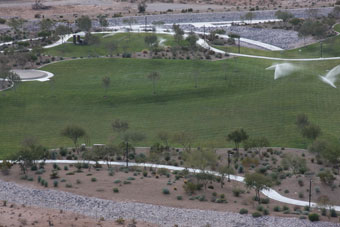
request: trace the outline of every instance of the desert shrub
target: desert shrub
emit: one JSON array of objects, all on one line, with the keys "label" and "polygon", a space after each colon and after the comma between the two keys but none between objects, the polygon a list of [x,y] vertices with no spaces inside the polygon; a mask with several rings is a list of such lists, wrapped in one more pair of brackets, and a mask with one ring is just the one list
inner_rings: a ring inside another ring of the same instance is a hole
[{"label": "desert shrub", "polygon": [[299,179],[298,182],[299,186],[302,187],[304,186],[304,183],[302,179]]},{"label": "desert shrub", "polygon": [[298,198],[304,198],[304,193],[303,192],[299,192],[298,196],[300,197]]},{"label": "desert shrub", "polygon": [[176,196],[177,200],[182,200],[183,199],[182,196],[177,196],[177,198]]},{"label": "desert shrub", "polygon": [[243,190],[238,188],[234,188],[232,191],[232,192],[235,197],[239,197],[241,193],[245,193],[244,192]]},{"label": "desert shrub", "polygon": [[94,177],[92,178],[91,179],[92,182],[96,182],[98,180]]},{"label": "desert shrub", "polygon": [[64,170],[67,171],[68,171],[68,166],[64,166]]},{"label": "desert shrub", "polygon": [[123,184],[131,184],[131,181],[123,181]]},{"label": "desert shrub", "polygon": [[67,149],[62,147],[59,149],[59,154],[64,157],[65,156],[67,155]]},{"label": "desert shrub", "polygon": [[289,192],[289,190],[287,189],[283,191],[285,192],[284,193],[288,194]]},{"label": "desert shrub", "polygon": [[31,168],[31,171],[36,171],[38,169],[37,165],[33,165]]},{"label": "desert shrub", "polygon": [[331,209],[330,212],[330,216],[333,217],[337,217],[338,215],[335,209]]},{"label": "desert shrub", "polygon": [[170,194],[170,192],[167,188],[163,188],[162,193],[166,195],[169,194]]},{"label": "desert shrub", "polygon": [[54,187],[58,187],[58,181],[56,179],[53,183]]},{"label": "desert shrub", "polygon": [[276,206],[272,209],[276,212],[280,212],[281,210],[280,206]]},{"label": "desert shrub", "polygon": [[136,179],[133,177],[129,177],[128,176],[127,180],[131,181]]},{"label": "desert shrub", "polygon": [[285,211],[289,210],[289,207],[285,205],[282,207],[283,211]]},{"label": "desert shrub", "polygon": [[121,180],[115,180],[114,183],[117,184],[121,183]]},{"label": "desert shrub", "polygon": [[320,192],[320,188],[319,187],[315,187],[315,191],[318,195]]},{"label": "desert shrub", "polygon": [[120,218],[116,219],[116,223],[122,225],[124,225],[125,221],[122,217],[118,217]]},{"label": "desert shrub", "polygon": [[50,175],[50,179],[55,179],[59,178],[58,173],[58,171],[56,170],[52,170],[52,173]]},{"label": "desert shrub", "polygon": [[42,178],[40,177],[42,176],[37,176],[39,177],[37,179],[37,180],[39,184]]},{"label": "desert shrub", "polygon": [[323,171],[318,174],[319,179],[320,177],[321,182],[329,186],[333,185],[334,180],[336,179],[333,175],[329,170],[325,170],[327,171]]},{"label": "desert shrub", "polygon": [[310,211],[310,210],[309,206],[305,206],[304,209],[304,211]]},{"label": "desert shrub", "polygon": [[248,214],[248,210],[244,208],[241,208],[239,212],[241,214]]},{"label": "desert shrub", "polygon": [[308,215],[309,220],[312,222],[319,221],[319,215],[316,213],[312,213]]},{"label": "desert shrub", "polygon": [[198,190],[197,184],[194,183],[189,181],[190,182],[185,183],[183,186],[184,189],[187,194],[192,194],[197,190]]},{"label": "desert shrub", "polygon": [[264,215],[269,215],[269,210],[268,209],[264,209],[263,212]]},{"label": "desert shrub", "polygon": [[44,183],[44,187],[48,187],[48,182],[46,180]]},{"label": "desert shrub", "polygon": [[269,198],[261,198],[260,202],[263,204],[269,204],[270,201]]},{"label": "desert shrub", "polygon": [[261,205],[257,206],[257,208],[258,211],[263,211],[264,209],[265,208]]},{"label": "desert shrub", "polygon": [[252,217],[257,218],[262,216],[261,213],[257,212],[253,212],[255,213],[252,213]]},{"label": "desert shrub", "polygon": [[117,188],[113,188],[113,192],[116,193],[120,192],[119,191],[119,189]]},{"label": "desert shrub", "polygon": [[68,188],[72,188],[72,184],[69,183],[65,185],[67,189]]},{"label": "desert shrub", "polygon": [[326,208],[322,208],[321,210],[321,214],[322,216],[326,216],[327,214],[327,209]]}]

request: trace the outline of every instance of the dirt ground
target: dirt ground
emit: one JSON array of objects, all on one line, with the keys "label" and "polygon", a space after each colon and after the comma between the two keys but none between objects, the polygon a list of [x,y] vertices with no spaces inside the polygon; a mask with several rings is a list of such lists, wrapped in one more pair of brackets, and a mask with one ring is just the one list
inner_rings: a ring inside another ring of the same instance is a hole
[{"label": "dirt ground", "polygon": [[[137,9],[138,3],[134,3],[108,0],[42,0],[42,3],[47,6],[51,6],[51,8],[47,10],[32,10],[31,6],[34,0],[2,0],[0,3],[0,14],[6,18],[13,17],[20,15],[22,18],[29,19],[33,19],[35,14],[41,14],[47,17],[60,20],[61,16],[65,19],[74,19],[74,15],[90,15],[107,14],[111,16],[115,13],[121,13],[124,15],[138,15]],[[255,0],[251,1],[247,0],[216,0],[210,1],[206,0],[194,1],[175,0],[174,3],[166,3],[166,1],[147,1],[147,14],[157,14],[171,9],[174,13],[178,13],[183,9],[187,9],[192,8],[194,12],[209,12],[245,10],[249,10],[258,6],[260,10],[295,8],[322,7],[334,6],[335,0],[325,0],[321,1],[305,0]]]},{"label": "dirt ground", "polygon": [[[12,204],[6,204],[6,207],[1,201],[0,208],[0,226],[4,227],[11,226],[33,226],[40,227],[49,226],[64,227],[68,226],[77,227],[85,227],[96,226],[100,227],[123,226],[113,221],[111,221],[96,219],[77,214],[72,213],[59,210],[50,209],[34,207],[27,207],[22,205]],[[137,222],[135,225],[138,227],[155,227],[156,225],[147,223]],[[134,222],[130,220],[125,222],[127,225]]]},{"label": "dirt ground", "polygon": [[[238,212],[242,208],[248,209],[250,213],[255,212],[258,205],[253,199],[255,194],[253,190],[247,190],[242,183],[233,181],[229,182],[226,181],[223,189],[218,182],[208,183],[206,191],[204,188],[191,196],[185,193],[183,188],[184,182],[183,178],[176,180],[172,173],[168,177],[164,175],[154,174],[147,168],[148,175],[145,178],[142,173],[138,170],[126,172],[118,167],[114,167],[114,173],[111,177],[106,166],[100,169],[96,170],[92,168],[90,172],[88,169],[82,169],[82,172],[77,172],[76,167],[68,165],[58,165],[60,169],[58,172],[58,187],[54,187],[54,180],[49,178],[54,167],[49,164],[45,166],[45,173],[38,175],[31,171],[27,174],[34,179],[31,181],[21,179],[21,174],[18,166],[12,167],[10,175],[6,176],[0,174],[2,180],[14,182],[35,188],[46,189],[38,183],[38,176],[48,182],[48,189],[61,190],[87,196],[117,201],[134,202],[138,202],[159,205],[183,208],[209,210]],[[281,212],[273,212],[274,206],[287,206],[293,212],[294,206],[289,205],[271,200],[269,204],[263,204],[264,208],[269,210],[270,215],[289,217],[299,217],[299,214],[285,214]],[[217,194],[218,199],[223,193],[228,203],[222,203],[212,202],[213,193]],[[233,189],[240,189],[244,191],[238,198],[233,195]],[[338,222],[337,218],[329,219],[325,217],[321,217],[322,220],[327,221]],[[161,192],[165,187],[169,190],[171,194],[165,195]],[[207,201],[199,201],[198,197],[204,195]],[[114,193],[113,188],[117,188],[120,192]],[[182,197],[179,201],[178,196]],[[65,166],[69,169],[65,170]]]}]

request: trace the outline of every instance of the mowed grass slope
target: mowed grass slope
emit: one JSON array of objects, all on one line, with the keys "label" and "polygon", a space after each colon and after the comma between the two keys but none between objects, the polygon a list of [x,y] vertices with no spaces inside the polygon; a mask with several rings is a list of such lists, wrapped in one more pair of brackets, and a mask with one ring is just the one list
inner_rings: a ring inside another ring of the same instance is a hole
[{"label": "mowed grass slope", "polygon": [[[118,118],[129,121],[132,130],[147,134],[147,139],[138,145],[149,146],[156,141],[156,136],[159,131],[166,131],[170,133],[185,131],[193,135],[195,146],[213,145],[219,147],[233,145],[224,139],[230,131],[242,127],[252,136],[266,136],[273,146],[305,147],[307,141],[303,140],[297,131],[294,123],[296,115],[303,112],[308,114],[311,120],[322,128],[324,137],[338,138],[340,128],[337,124],[340,119],[340,91],[320,82],[316,76],[340,63],[335,61],[306,63],[301,66],[303,70],[284,78],[273,81],[273,71],[264,70],[273,62],[254,59],[239,58],[213,62],[209,61],[169,60],[117,59],[93,59],[68,61],[49,65],[42,69],[54,72],[55,76],[50,82],[24,82],[15,90],[2,92],[0,98],[0,157],[18,149],[22,140],[28,136],[37,137],[43,145],[50,147],[71,146],[71,141],[61,136],[60,131],[68,124],[76,124],[85,128],[91,139],[91,143],[107,143],[114,135],[111,128],[112,121]],[[153,71],[160,71],[161,77],[156,83],[157,95],[152,95],[152,82],[147,79],[147,74]],[[111,86],[104,99],[105,91],[101,83],[103,76],[111,76]],[[196,89],[194,73],[197,75],[198,86]]]},{"label": "mowed grass slope", "polygon": [[[107,34],[94,34],[99,37],[99,43],[91,45],[74,45],[72,42],[73,38],[68,41],[71,43],[66,43],[62,45],[45,50],[45,54],[53,56],[70,57],[77,57],[100,56],[105,56],[111,54],[109,47],[111,43],[116,43],[117,49],[112,54],[123,53],[130,53],[139,52],[145,49],[150,49],[145,42],[144,39],[147,35],[151,35],[153,33],[118,33],[116,34],[107,36]],[[172,42],[173,38],[172,36],[163,34],[157,34],[158,41],[164,40],[164,44],[167,44],[167,42]]]}]

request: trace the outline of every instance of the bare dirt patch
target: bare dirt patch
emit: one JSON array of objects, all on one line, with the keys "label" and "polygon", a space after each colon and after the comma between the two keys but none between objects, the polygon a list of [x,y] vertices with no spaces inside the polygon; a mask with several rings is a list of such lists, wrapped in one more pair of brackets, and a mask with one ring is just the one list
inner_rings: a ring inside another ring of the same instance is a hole
[{"label": "bare dirt patch", "polygon": [[[6,207],[1,201],[0,208],[0,226],[35,226],[39,227],[48,226],[58,226],[62,227],[67,226],[72,226],[76,227],[85,226],[100,226],[104,227],[119,226],[123,226],[113,221],[109,221],[98,218],[98,219],[93,218],[60,210],[58,210],[34,207],[27,207],[22,205],[12,204],[6,204]],[[139,222],[135,224],[138,227],[153,227],[157,225],[146,223]],[[124,224],[130,224],[134,222],[130,220],[126,220]]]}]

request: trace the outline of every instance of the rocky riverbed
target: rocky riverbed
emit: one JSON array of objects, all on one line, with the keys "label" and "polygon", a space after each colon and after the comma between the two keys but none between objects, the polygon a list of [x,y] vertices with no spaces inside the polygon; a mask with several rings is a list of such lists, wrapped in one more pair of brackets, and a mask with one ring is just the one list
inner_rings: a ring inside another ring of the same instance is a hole
[{"label": "rocky riverbed", "polygon": [[120,217],[153,223],[163,226],[173,226],[176,224],[180,226],[204,226],[209,223],[212,226],[239,226],[256,226],[261,227],[266,226],[287,227],[285,226],[296,227],[305,227],[309,226],[322,227],[340,226],[340,224],[321,222],[312,223],[307,220],[303,220],[295,218],[283,218],[270,216],[266,216],[258,218],[253,218],[249,215],[241,215],[237,213],[177,208],[130,202],[116,202],[114,201],[82,196],[66,192],[48,189],[35,189],[27,187],[10,182],[5,182],[0,180],[0,200],[5,200],[11,203],[24,204],[27,206],[33,206],[45,208],[51,208],[73,212],[97,218],[103,217],[106,220],[115,220]]}]

